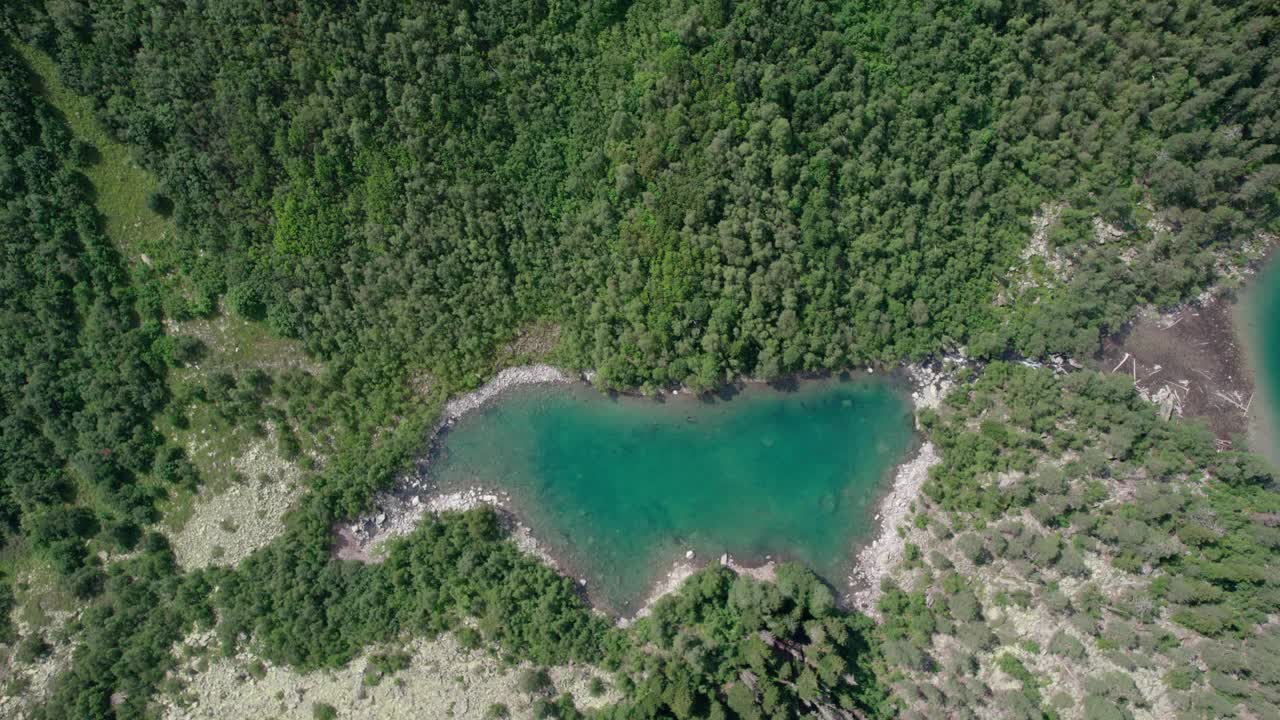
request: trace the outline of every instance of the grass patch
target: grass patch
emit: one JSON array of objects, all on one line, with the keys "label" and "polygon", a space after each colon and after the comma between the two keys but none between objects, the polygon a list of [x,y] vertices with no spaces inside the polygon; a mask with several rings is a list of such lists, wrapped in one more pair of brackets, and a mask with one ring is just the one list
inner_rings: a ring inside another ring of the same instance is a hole
[{"label": "grass patch", "polygon": [[[144,273],[157,272],[164,282],[189,297],[193,295],[188,281],[178,270],[173,255],[178,229],[163,202],[155,202],[161,189],[157,178],[139,164],[127,146],[115,140],[97,120],[93,100],[79,95],[62,83],[52,58],[29,46],[19,44],[15,47],[31,69],[37,87],[76,138],[93,147],[92,158],[80,168],[91,187],[93,202],[102,216],[104,232],[132,266],[137,279]],[[173,396],[183,383],[202,382],[210,373],[225,371],[237,375],[255,367],[273,374],[293,367],[317,374],[322,368],[305,354],[299,342],[276,337],[262,324],[222,313],[209,317],[166,323],[167,334],[197,337],[206,347],[205,355],[190,366],[172,369],[166,379]],[[185,409],[186,427],[180,427],[159,416],[155,424],[169,442],[185,449],[201,480],[204,493],[219,493],[246,479],[238,476],[234,462],[257,437],[246,427],[231,426],[217,418],[209,404],[197,403]],[[161,529],[171,533],[180,530],[193,515],[197,495],[188,488],[166,486],[170,497],[161,503]],[[0,557],[0,569],[13,574],[30,568],[31,560]],[[302,448],[311,449],[316,444],[301,432]],[[151,477],[138,479],[142,483],[159,482]],[[95,498],[84,498],[91,505]]]},{"label": "grass patch", "polygon": [[156,253],[178,233],[173,220],[149,208],[146,198],[160,189],[156,178],[136,162],[127,147],[113,139],[96,120],[92,100],[78,95],[62,83],[51,58],[37,50],[18,43],[16,48],[38,78],[45,98],[63,115],[67,125],[76,137],[92,145],[97,151],[97,160],[80,169],[93,186],[95,204],[104,217],[106,235],[132,260],[140,260],[143,253]]}]

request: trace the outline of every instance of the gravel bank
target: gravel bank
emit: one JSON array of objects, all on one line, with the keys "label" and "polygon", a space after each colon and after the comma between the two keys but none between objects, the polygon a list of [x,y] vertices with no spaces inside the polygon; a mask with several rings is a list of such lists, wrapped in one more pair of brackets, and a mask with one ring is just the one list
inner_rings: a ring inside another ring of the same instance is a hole
[{"label": "gravel bank", "polygon": [[[911,513],[911,506],[919,496],[930,469],[941,460],[935,447],[926,441],[913,457],[897,467],[889,491],[881,500],[875,518],[879,523],[878,535],[855,554],[853,567],[848,579],[849,591],[844,604],[877,618],[876,605],[881,594],[880,584],[902,560],[906,542],[899,532],[899,527],[905,527]],[[911,396],[916,410],[937,409],[954,384],[952,373],[941,365],[906,365],[906,372],[915,388]],[[969,363],[961,354],[945,358],[945,364],[961,368]]]},{"label": "gravel bank", "polygon": [[492,380],[480,388],[448,402],[445,411],[446,423],[452,423],[467,413],[475,410],[512,388],[526,385],[566,383],[572,382],[577,379],[553,366],[545,365],[530,365],[504,369]]},{"label": "gravel bank", "polygon": [[[371,648],[340,670],[305,673],[264,663],[257,677],[249,671],[256,658],[244,652],[231,659],[218,657],[216,640],[210,635],[193,637],[178,647],[207,648],[202,654],[183,659],[176,674],[188,684],[181,697],[163,696],[156,702],[166,720],[289,718],[311,720],[314,703],[328,704],[337,709],[339,718],[385,718],[389,720],[450,717],[460,720],[485,718],[491,704],[506,704],[515,719],[533,718],[531,703],[536,697],[518,691],[519,674],[529,663],[507,668],[485,650],[464,650],[449,633],[432,640],[412,640],[403,647]],[[570,693],[580,709],[589,710],[613,703],[620,698],[605,672],[590,666],[568,665],[548,668],[555,693]],[[391,651],[410,654],[410,667],[374,684],[365,683],[364,676],[372,654]],[[608,690],[596,698],[587,691],[592,678],[599,678]]]},{"label": "gravel bank", "polygon": [[878,536],[858,552],[848,586],[852,589],[848,597],[848,604],[860,611],[878,618],[878,613],[875,608],[881,594],[880,584],[901,561],[905,546],[905,539],[898,534],[898,528],[905,526],[911,513],[911,506],[919,495],[930,469],[941,460],[933,444],[925,442],[912,459],[898,467],[890,492],[881,501],[878,517],[881,526]]},{"label": "gravel bank", "polygon": [[204,489],[194,500],[193,513],[179,532],[171,535],[177,563],[186,570],[213,565],[233,566],[255,550],[268,544],[284,530],[283,516],[302,492],[301,470],[296,464],[282,459],[277,450],[276,434],[273,430],[267,438],[254,441],[232,460],[233,467],[246,480],[216,493]]}]

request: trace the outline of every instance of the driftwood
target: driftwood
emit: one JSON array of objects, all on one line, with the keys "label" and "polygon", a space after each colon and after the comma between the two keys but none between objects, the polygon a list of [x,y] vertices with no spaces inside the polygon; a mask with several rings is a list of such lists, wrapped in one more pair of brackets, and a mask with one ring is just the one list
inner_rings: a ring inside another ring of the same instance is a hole
[{"label": "driftwood", "polygon": [[766,644],[778,651],[785,653],[797,660],[805,661],[806,657],[801,646],[797,643],[788,639],[775,637],[771,632],[761,629],[758,633],[759,638]]}]

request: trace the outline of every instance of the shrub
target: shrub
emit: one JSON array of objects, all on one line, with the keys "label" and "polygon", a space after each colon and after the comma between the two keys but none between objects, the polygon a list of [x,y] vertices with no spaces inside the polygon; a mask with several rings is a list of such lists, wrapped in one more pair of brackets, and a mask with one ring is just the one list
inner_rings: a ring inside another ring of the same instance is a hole
[{"label": "shrub", "polygon": [[966,648],[973,652],[979,652],[991,649],[999,642],[994,633],[984,622],[972,622],[961,625],[957,633],[957,637]]},{"label": "shrub", "polygon": [[522,693],[529,694],[534,694],[546,691],[551,688],[551,679],[545,670],[540,668],[529,668],[522,671],[519,675],[517,682],[517,686]]},{"label": "shrub", "polygon": [[1084,701],[1084,720],[1132,720],[1132,715],[1108,699],[1090,694]]},{"label": "shrub", "polygon": [[1084,645],[1076,638],[1072,635],[1060,629],[1052,638],[1048,647],[1049,652],[1055,655],[1066,657],[1076,661],[1084,658],[1086,653]]},{"label": "shrub", "polygon": [[488,720],[503,720],[510,717],[510,712],[508,706],[502,703],[492,703],[486,710],[484,717]]},{"label": "shrub", "polygon": [[326,703],[314,703],[312,706],[312,716],[314,720],[336,720],[338,713],[335,707]]},{"label": "shrub", "polygon": [[1090,677],[1085,679],[1085,690],[1090,695],[1104,697],[1119,702],[1136,704],[1140,705],[1144,703],[1144,699],[1135,682],[1129,674],[1117,671],[1112,671]]},{"label": "shrub", "polygon": [[474,650],[480,647],[483,639],[479,632],[473,628],[469,627],[464,627],[457,630],[455,634],[458,643],[460,647],[466,650]]},{"label": "shrub", "polygon": [[71,140],[70,149],[70,162],[76,167],[81,169],[90,167],[97,164],[101,159],[98,149],[93,145],[79,138]]},{"label": "shrub", "polygon": [[554,704],[544,698],[537,698],[531,703],[530,708],[531,716],[537,720],[543,720],[555,717],[557,710]]},{"label": "shrub", "polygon": [[152,191],[147,194],[145,202],[148,209],[157,214],[166,217],[171,216],[173,209],[173,204],[171,199],[167,196],[161,193]]},{"label": "shrub", "polygon": [[1196,678],[1196,671],[1189,667],[1178,667],[1171,670],[1164,675],[1163,679],[1165,683],[1169,688],[1182,691],[1189,690],[1195,682]]},{"label": "shrub", "polygon": [[46,656],[50,648],[48,644],[46,643],[42,634],[38,632],[34,632],[22,640],[17,649],[16,654],[16,659],[20,662],[26,664],[30,664],[35,662]]},{"label": "shrub", "polygon": [[980,537],[972,533],[967,533],[956,539],[956,544],[961,553],[970,561],[978,565],[982,565],[991,561],[991,555]]},{"label": "shrub", "polygon": [[1122,620],[1113,620],[1107,624],[1102,637],[1115,647],[1132,650],[1138,646],[1138,636],[1132,625]]},{"label": "shrub", "polygon": [[948,609],[951,615],[956,621],[964,623],[978,620],[981,615],[981,609],[979,601],[972,591],[964,590],[948,598]]}]

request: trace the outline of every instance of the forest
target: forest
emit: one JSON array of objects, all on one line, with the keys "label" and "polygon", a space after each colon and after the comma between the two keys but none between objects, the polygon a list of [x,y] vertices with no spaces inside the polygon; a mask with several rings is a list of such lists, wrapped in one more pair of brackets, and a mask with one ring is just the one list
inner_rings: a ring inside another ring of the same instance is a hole
[{"label": "forest", "polygon": [[[268,661],[307,670],[342,666],[371,644],[452,631],[537,665],[589,661],[612,672],[624,697],[605,718],[963,717],[967,716],[1129,718],[1161,687],[1159,710],[1185,717],[1269,716],[1280,706],[1278,644],[1268,619],[1279,610],[1275,475],[1247,452],[1220,452],[1196,422],[1163,422],[1125,383],[1087,371],[1060,377],[1004,361],[1061,355],[1087,359],[1142,306],[1172,306],[1214,285],[1258,234],[1279,229],[1280,11],[1270,2],[975,0],[971,2],[421,2],[148,2],[49,0],[0,8],[0,568],[16,561],[46,566],[79,608],[66,630],[75,651],[35,718],[147,717],[172,678],[174,644],[194,630],[214,630],[227,656],[247,647]],[[410,465],[448,397],[490,378],[521,331],[544,324],[559,329],[552,362],[593,371],[601,389],[715,388],[736,380],[927,359],[962,348],[982,364],[921,427],[943,455],[916,507],[908,554],[872,619],[835,608],[831,588],[802,567],[784,566],[775,585],[707,570],[627,631],[592,614],[567,579],[519,553],[485,511],[431,520],[374,566],[333,560],[331,531]],[[160,523],[168,500],[204,482],[174,434],[193,407],[207,409],[222,427],[277,432],[283,453],[322,448],[280,537],[235,566],[183,570]],[[147,211],[174,221],[178,234],[131,248],[112,242],[84,172],[101,158],[46,100],[19,47],[48,55],[61,81],[92,103],[94,117],[158,181]],[[213,375],[201,384],[173,381],[203,350],[171,324],[229,315],[298,341],[324,370]],[[0,644],[16,638],[24,579],[0,576]],[[1016,627],[1026,617],[1063,631],[1034,640]],[[34,657],[50,650],[33,634],[16,651]],[[563,697],[539,712],[579,717]],[[1067,676],[1084,659],[1098,672]]]},{"label": "forest", "polygon": [[[971,3],[611,2],[583,3],[85,3],[15,4],[4,11],[9,28],[53,54],[66,83],[95,99],[104,122],[154,169],[184,231],[156,267],[191,278],[192,292],[163,298],[171,316],[207,313],[222,296],[230,308],[303,340],[312,353],[393,377],[422,369],[447,382],[469,383],[517,328],[541,318],[564,325],[564,363],[596,369],[604,387],[713,386],[722,381],[922,356],[965,343],[978,355],[1089,353],[1141,303],[1169,304],[1205,288],[1214,278],[1214,258],[1276,218],[1276,12],[1270,3],[975,2]],[[1030,217],[1045,205],[1065,207],[1045,242],[1073,271],[1024,284],[1008,270],[1022,262]],[[1097,243],[1094,218],[1125,232],[1122,242]]]}]

